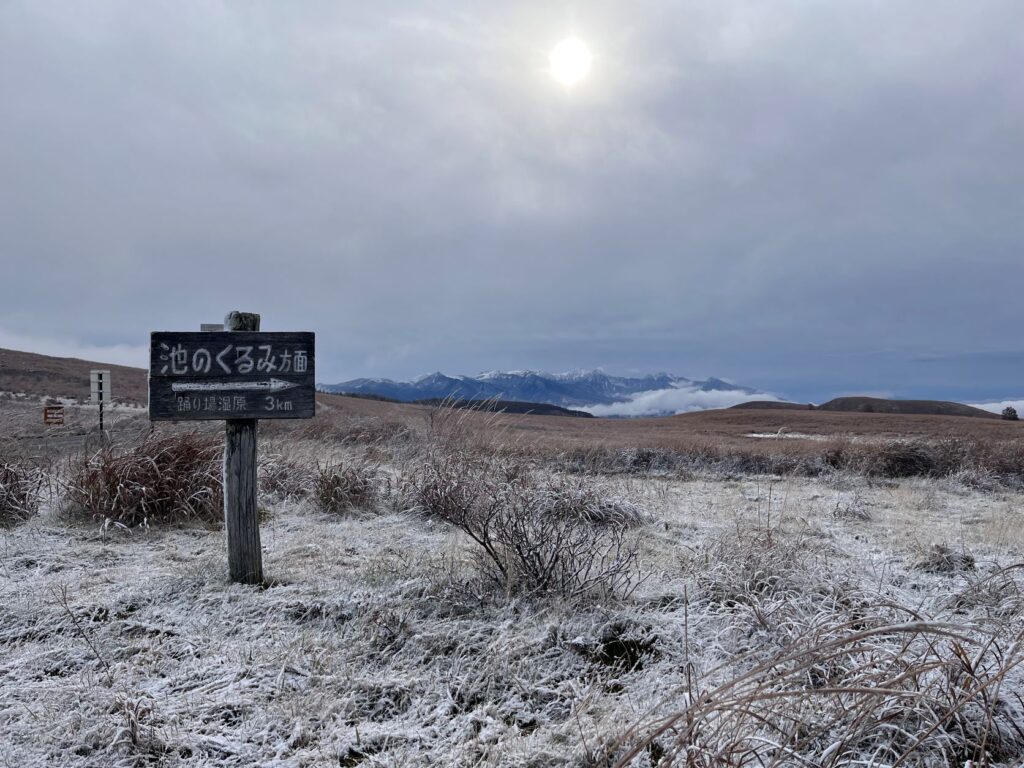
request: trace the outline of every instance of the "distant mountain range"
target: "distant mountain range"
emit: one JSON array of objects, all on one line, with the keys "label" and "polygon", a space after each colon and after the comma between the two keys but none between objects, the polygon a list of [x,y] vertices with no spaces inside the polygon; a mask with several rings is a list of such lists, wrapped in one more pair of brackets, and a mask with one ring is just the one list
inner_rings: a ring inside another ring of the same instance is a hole
[{"label": "distant mountain range", "polygon": [[762,394],[758,390],[737,386],[715,378],[696,380],[663,373],[638,377],[613,376],[598,370],[553,374],[535,371],[488,372],[473,376],[450,376],[437,372],[406,382],[387,379],[358,379],[331,385],[319,385],[325,391],[341,394],[377,395],[404,402],[432,399],[455,398],[470,400],[494,399],[535,403],[544,403],[566,407],[609,405],[628,402],[645,393],[670,390],[711,393],[718,392],[736,392],[746,395]]}]

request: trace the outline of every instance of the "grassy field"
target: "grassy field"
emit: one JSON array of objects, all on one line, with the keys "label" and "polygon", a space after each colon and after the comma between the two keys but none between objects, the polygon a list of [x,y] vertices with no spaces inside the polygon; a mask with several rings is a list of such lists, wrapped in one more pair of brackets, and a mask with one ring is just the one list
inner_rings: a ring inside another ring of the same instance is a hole
[{"label": "grassy field", "polygon": [[[108,449],[73,434],[55,444],[35,421],[39,403],[6,399],[0,479],[0,764],[20,766],[474,766],[1019,765],[1024,758],[1024,526],[1018,425],[961,418],[786,412],[718,412],[639,422],[481,414],[324,396],[314,421],[265,423],[261,431],[261,514],[267,584],[257,589],[228,583],[219,505],[219,425],[149,428],[143,413],[125,410]],[[91,414],[71,408],[72,431],[86,431]]]}]

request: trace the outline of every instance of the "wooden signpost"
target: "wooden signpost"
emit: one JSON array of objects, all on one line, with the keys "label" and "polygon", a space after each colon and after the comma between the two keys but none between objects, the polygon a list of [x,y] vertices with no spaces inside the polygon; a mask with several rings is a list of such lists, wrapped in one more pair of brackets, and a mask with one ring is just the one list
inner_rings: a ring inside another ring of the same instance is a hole
[{"label": "wooden signpost", "polygon": [[43,420],[45,425],[52,425],[59,426],[64,424],[64,417],[65,413],[63,405],[50,405],[44,406],[43,413]]},{"label": "wooden signpost", "polygon": [[263,582],[257,503],[257,419],[313,418],[315,411],[315,338],[313,333],[259,333],[260,315],[232,311],[225,319],[226,332],[152,332],[149,383],[149,414],[152,421],[226,420],[224,466],[224,504],[230,577],[235,581],[254,585]]}]

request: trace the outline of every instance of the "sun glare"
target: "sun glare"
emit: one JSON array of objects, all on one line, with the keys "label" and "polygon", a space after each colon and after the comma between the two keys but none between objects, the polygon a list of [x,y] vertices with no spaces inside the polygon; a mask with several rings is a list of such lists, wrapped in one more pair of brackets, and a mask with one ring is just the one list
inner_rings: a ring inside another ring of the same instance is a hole
[{"label": "sun glare", "polygon": [[565,86],[570,87],[576,84],[585,78],[590,70],[592,62],[592,55],[585,43],[574,37],[570,37],[563,40],[556,45],[549,55],[550,65],[550,71],[553,78]]}]

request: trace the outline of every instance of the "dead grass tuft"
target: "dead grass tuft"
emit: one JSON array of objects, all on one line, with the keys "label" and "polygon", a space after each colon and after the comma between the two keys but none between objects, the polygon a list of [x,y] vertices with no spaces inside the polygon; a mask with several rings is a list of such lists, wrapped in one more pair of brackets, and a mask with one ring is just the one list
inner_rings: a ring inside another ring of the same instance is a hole
[{"label": "dead grass tuft", "polygon": [[7,527],[24,522],[39,513],[42,500],[42,492],[45,481],[45,474],[40,468],[22,459],[0,459],[0,526]]},{"label": "dead grass tuft", "polygon": [[975,557],[967,551],[957,551],[945,544],[935,544],[914,563],[913,569],[929,573],[949,574],[967,571],[973,571],[975,567]]},{"label": "dead grass tuft", "polygon": [[108,447],[72,463],[65,499],[69,511],[101,518],[108,522],[129,527],[197,520],[207,523],[216,523],[222,519],[222,446],[217,436],[209,433],[189,432],[160,437],[149,437],[138,443],[122,447]]},{"label": "dead grass tuft", "polygon": [[369,507],[379,498],[379,469],[364,462],[353,462],[348,464],[328,463],[322,466],[318,465],[313,481],[312,494],[317,507],[323,512],[340,513]]},{"label": "dead grass tuft", "polygon": [[315,484],[316,473],[310,464],[286,458],[280,455],[272,455],[260,456],[258,468],[258,480],[260,492],[274,500],[302,499],[310,495]]},{"label": "dead grass tuft", "polygon": [[1003,681],[1022,660],[1021,636],[1000,639],[971,632],[965,627],[924,622],[878,625],[858,630],[850,625],[825,621],[808,629],[788,647],[718,685],[703,687],[697,679],[686,695],[688,706],[650,726],[647,734],[621,756],[616,764],[624,767],[656,741],[669,743],[658,765],[717,766],[810,764],[829,767],[857,764],[884,765],[981,765],[1016,762],[1024,749],[1024,712],[1019,700],[1002,692]]}]

